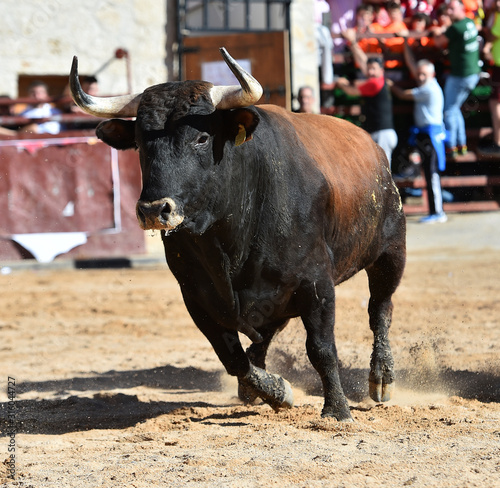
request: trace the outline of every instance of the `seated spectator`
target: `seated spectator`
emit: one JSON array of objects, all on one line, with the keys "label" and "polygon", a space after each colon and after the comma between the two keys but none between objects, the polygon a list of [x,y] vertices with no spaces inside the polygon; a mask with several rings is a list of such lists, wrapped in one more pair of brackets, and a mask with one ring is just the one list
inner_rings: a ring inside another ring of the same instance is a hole
[{"label": "seated spectator", "polygon": [[387,11],[385,7],[386,1],[384,0],[367,0],[366,3],[372,5],[374,9],[374,22],[383,27],[387,26],[391,22]]},{"label": "seated spectator", "polygon": [[82,84],[82,89],[88,94],[92,96],[97,96],[99,91],[98,80],[96,77],[91,75],[92,76],[86,76],[83,81]]},{"label": "seated spectator", "polygon": [[[52,104],[48,103],[49,97],[47,85],[41,81],[34,81],[29,88],[29,96],[37,101],[37,103],[20,114],[27,118],[37,119],[38,118],[48,118],[61,113],[58,109],[54,108]],[[39,134],[43,134],[47,133],[52,134],[58,134],[60,131],[60,124],[56,121],[47,121],[43,122],[30,124],[22,128],[22,132],[30,132]]]},{"label": "seated spectator", "polygon": [[446,3],[442,3],[434,12],[434,16],[436,21],[431,27],[430,25],[430,30],[437,35],[447,30],[447,28],[451,26],[452,22],[451,18],[448,12],[448,6]]},{"label": "seated spectator", "polygon": [[410,36],[408,39],[408,44],[417,60],[425,58],[431,58],[435,48],[433,38],[428,36],[428,30],[431,24],[431,20],[429,16],[423,13],[417,13],[412,16],[410,23]]},{"label": "seated spectator", "polygon": [[312,87],[308,86],[301,86],[298,91],[297,100],[299,103],[299,108],[293,112],[300,113],[315,113],[314,108],[315,100],[314,91]]},{"label": "seated spectator", "polygon": [[354,30],[360,47],[366,54],[382,54],[382,49],[378,40],[378,39],[367,36],[372,32],[372,26],[374,19],[374,10],[372,5],[362,4],[356,9],[356,23]]},{"label": "seated spectator", "polygon": [[[64,88],[63,94],[57,106],[60,108],[63,113],[84,113],[73,101],[71,97],[71,92],[69,84]],[[95,76],[91,75],[89,76],[82,76],[80,80],[83,91],[92,96],[97,96],[99,91],[98,80]]]},{"label": "seated spectator", "polygon": [[387,59],[385,64],[386,68],[392,68],[404,66],[402,58],[404,50],[404,38],[399,36],[407,36],[409,31],[403,19],[403,13],[401,7],[401,5],[396,2],[390,2],[386,8],[390,19],[390,23],[384,27],[378,23],[373,24],[372,28],[374,32],[384,34],[395,34],[395,37],[381,38],[380,40],[384,53],[385,57],[396,57],[396,59]]}]

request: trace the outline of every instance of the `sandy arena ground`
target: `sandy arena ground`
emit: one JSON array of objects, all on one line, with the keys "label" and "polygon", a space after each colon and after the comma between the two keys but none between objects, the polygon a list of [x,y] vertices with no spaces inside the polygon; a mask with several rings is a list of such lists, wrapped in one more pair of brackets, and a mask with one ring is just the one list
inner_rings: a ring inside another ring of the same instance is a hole
[{"label": "sandy arena ground", "polygon": [[[367,398],[367,378],[372,339],[367,318],[368,291],[364,272],[338,288],[336,337],[342,365],[342,381],[356,422],[346,425],[320,417],[322,402],[320,381],[305,356],[305,334],[300,320],[292,321],[275,342],[269,353],[268,370],[280,373],[293,384],[296,407],[276,414],[266,405],[243,406],[236,396],[236,381],[226,375],[209,344],[193,324],[184,307],[177,284],[164,264],[137,261],[132,269],[77,270],[43,267],[3,269],[0,279],[0,372],[0,395],[3,435],[0,439],[0,485],[11,487],[291,487],[500,487],[500,370],[499,339],[500,213],[473,215],[451,215],[448,224],[424,227],[409,219],[409,255],[406,274],[396,296],[391,340],[398,374],[394,400],[379,406]],[[8,435],[7,378],[15,378],[15,445]],[[14,445],[16,480],[8,480],[10,447]],[[149,244],[158,252],[159,235]]]}]

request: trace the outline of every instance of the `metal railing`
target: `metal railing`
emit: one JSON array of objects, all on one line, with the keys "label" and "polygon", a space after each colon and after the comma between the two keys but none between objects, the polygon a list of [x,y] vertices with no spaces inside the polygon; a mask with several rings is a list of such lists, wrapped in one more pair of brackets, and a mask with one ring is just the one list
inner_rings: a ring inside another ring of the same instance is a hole
[{"label": "metal railing", "polygon": [[185,35],[191,33],[228,32],[234,33],[253,32],[266,32],[274,30],[289,30],[290,24],[290,8],[291,0],[178,0],[178,19],[179,31]]},{"label": "metal railing", "polygon": [[177,0],[177,31],[179,74],[182,73],[182,57],[186,50],[183,41],[185,37],[201,35],[232,33],[252,33],[276,31],[285,31],[290,32],[290,5],[292,0]]}]

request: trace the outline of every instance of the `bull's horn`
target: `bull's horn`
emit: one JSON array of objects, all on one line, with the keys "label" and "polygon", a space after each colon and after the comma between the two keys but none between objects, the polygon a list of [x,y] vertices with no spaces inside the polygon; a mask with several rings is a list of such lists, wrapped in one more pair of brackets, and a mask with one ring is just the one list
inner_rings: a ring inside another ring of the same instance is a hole
[{"label": "bull's horn", "polygon": [[78,76],[78,59],[74,55],[70,76],[70,88],[72,97],[76,105],[80,107],[85,112],[95,116],[104,118],[123,117],[136,117],[137,111],[142,94],[136,94],[112,97],[94,97],[84,92],[80,84]]},{"label": "bull's horn", "polygon": [[214,86],[211,90],[211,96],[213,104],[217,109],[229,109],[249,106],[255,104],[262,96],[263,90],[259,82],[242,68],[229,54],[225,48],[220,48],[220,51],[226,63],[238,80],[241,85],[225,86]]}]

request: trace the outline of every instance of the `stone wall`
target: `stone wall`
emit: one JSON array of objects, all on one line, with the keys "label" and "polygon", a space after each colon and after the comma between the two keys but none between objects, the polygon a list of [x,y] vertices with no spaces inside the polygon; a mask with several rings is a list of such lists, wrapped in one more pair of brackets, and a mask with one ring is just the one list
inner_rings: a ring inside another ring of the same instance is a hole
[{"label": "stone wall", "polygon": [[[67,75],[69,71],[73,55],[78,54],[80,73],[93,74],[113,57],[117,48],[124,48],[129,52],[132,69],[132,91],[140,91],[152,84],[166,81],[168,75],[165,63],[166,57],[166,20],[167,10],[165,1],[151,0],[2,0],[0,19],[0,58],[2,66],[0,72],[0,93],[14,97],[18,96],[18,75]],[[104,94],[126,93],[127,89],[126,61],[114,59],[99,75],[100,92]]]},{"label": "stone wall", "polygon": [[[80,74],[92,74],[111,61],[98,75],[101,94],[119,94],[127,92],[127,81],[125,60],[112,60],[117,48],[123,48],[129,51],[132,71],[132,91],[137,92],[153,84],[176,79],[177,60],[174,51],[176,37],[175,0],[2,0],[0,18],[0,95],[18,96],[18,75],[68,75],[73,55],[78,55]],[[313,21],[314,0],[293,0],[291,7],[291,53],[292,91],[295,95],[299,87],[307,83],[318,90],[318,82]]]}]

